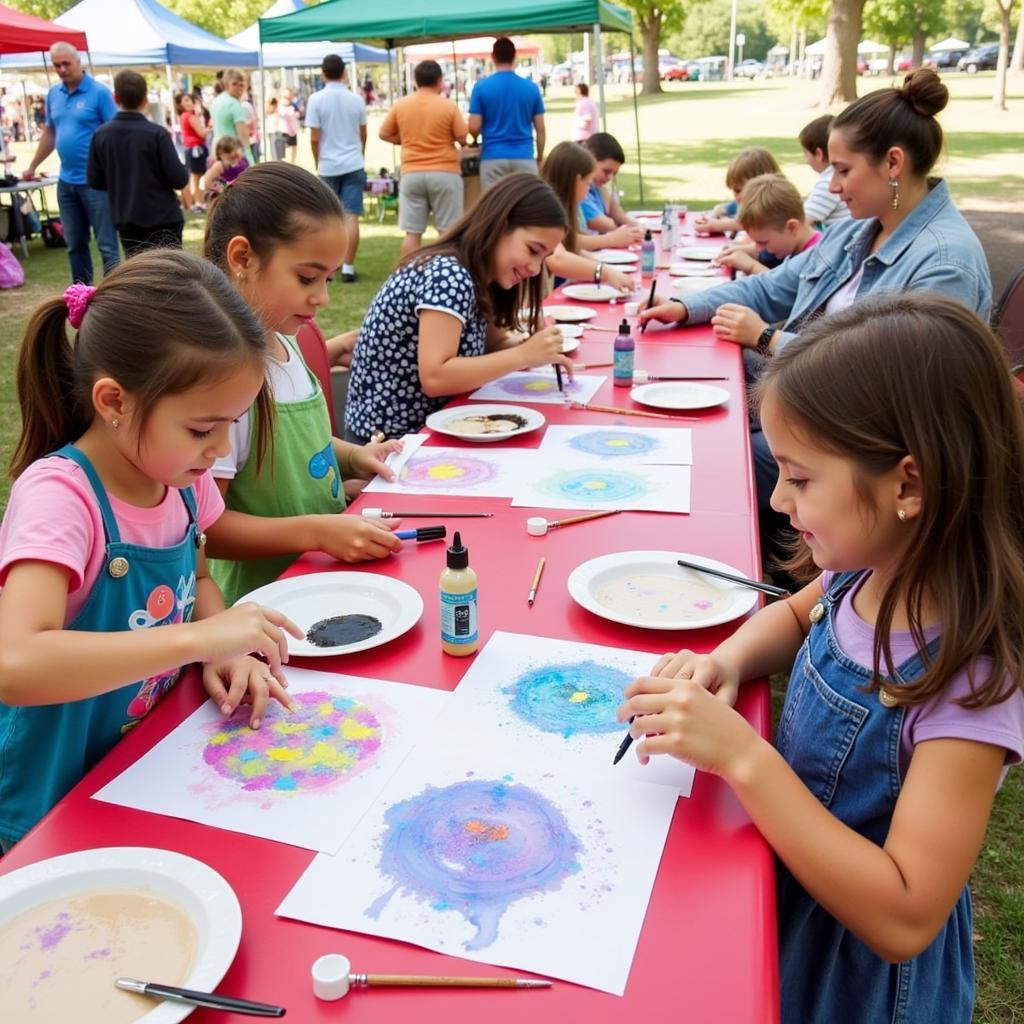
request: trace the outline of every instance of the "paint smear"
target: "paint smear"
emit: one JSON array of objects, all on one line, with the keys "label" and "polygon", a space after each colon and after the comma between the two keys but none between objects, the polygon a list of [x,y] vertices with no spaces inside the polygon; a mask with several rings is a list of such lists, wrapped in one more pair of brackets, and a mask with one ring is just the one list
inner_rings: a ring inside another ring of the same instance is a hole
[{"label": "paint smear", "polygon": [[598,503],[614,504],[645,496],[649,491],[648,484],[642,476],[626,472],[596,469],[590,470],[562,471],[539,483],[538,487],[540,491],[562,498],[591,504]]},{"label": "paint smear", "polygon": [[510,708],[518,717],[544,732],[558,733],[567,739],[578,733],[594,734],[621,731],[623,726],[616,721],[615,713],[623,698],[623,691],[633,677],[622,670],[589,660],[581,662],[554,664],[528,670],[502,692],[508,696]]},{"label": "paint smear", "polygon": [[466,950],[480,950],[496,942],[501,917],[512,903],[525,897],[559,889],[565,880],[579,871],[582,846],[559,809],[545,797],[529,787],[504,780],[470,780],[439,788],[429,786],[420,794],[391,807],[386,811],[380,870],[395,883],[367,909],[366,914],[376,920],[397,890],[403,890],[438,911],[455,910],[475,926],[476,934],[463,945]]},{"label": "paint smear", "polygon": [[568,442],[569,447],[584,454],[615,457],[620,456],[642,456],[658,450],[661,446],[657,439],[636,433],[616,430],[599,430],[571,437]]},{"label": "paint smear", "polygon": [[442,457],[416,454],[401,472],[401,482],[445,490],[454,485],[462,487],[472,487],[492,481],[497,475],[497,470],[493,463],[472,456]]},{"label": "paint smear", "polygon": [[[511,395],[525,398],[538,395],[545,395],[559,391],[557,379],[547,375],[534,375],[525,374],[512,378],[503,378],[495,382],[501,389]],[[563,374],[563,386],[562,391],[568,393],[579,391],[581,384]]]},{"label": "paint smear", "polygon": [[597,602],[610,610],[649,621],[664,622],[676,622],[704,619],[728,606],[733,597],[705,580],[648,573],[616,577],[594,588],[593,595]]},{"label": "paint smear", "polygon": [[323,788],[362,771],[375,761],[382,742],[382,724],[370,708],[353,699],[320,691],[311,691],[291,696],[295,711],[290,713],[275,702],[268,702],[264,723],[259,730],[249,729],[247,715],[226,725],[217,724],[203,752],[203,760],[220,775],[238,784],[245,791],[297,792]]}]

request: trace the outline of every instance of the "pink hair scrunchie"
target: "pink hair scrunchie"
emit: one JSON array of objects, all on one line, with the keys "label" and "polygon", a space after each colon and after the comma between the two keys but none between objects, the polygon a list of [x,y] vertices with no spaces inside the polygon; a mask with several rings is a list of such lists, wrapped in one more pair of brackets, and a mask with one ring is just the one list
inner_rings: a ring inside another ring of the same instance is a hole
[{"label": "pink hair scrunchie", "polygon": [[63,296],[68,312],[68,319],[72,327],[77,330],[81,325],[88,305],[97,288],[80,283],[71,284],[64,292]]}]

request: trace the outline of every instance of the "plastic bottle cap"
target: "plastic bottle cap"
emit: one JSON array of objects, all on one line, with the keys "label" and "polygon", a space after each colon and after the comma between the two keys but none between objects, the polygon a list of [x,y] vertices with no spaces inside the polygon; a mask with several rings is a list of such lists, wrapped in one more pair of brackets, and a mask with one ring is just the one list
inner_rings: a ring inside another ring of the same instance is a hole
[{"label": "plastic bottle cap", "polygon": [[621,321],[619,328],[619,335],[630,335],[630,327],[627,320],[624,317]]},{"label": "plastic bottle cap", "polygon": [[543,517],[529,517],[526,521],[527,533],[532,536],[545,536],[548,530],[548,520]]},{"label": "plastic bottle cap", "polygon": [[645,384],[649,382],[649,373],[645,370],[634,370],[633,375],[633,383],[636,385]]},{"label": "plastic bottle cap", "polygon": [[446,554],[447,556],[447,567],[451,569],[464,569],[468,567],[469,563],[469,554],[468,550],[462,543],[460,532],[456,530],[453,540],[452,545],[448,547]]},{"label": "plastic bottle cap", "polygon": [[348,958],[340,954],[327,954],[319,958],[313,963],[311,971],[313,992],[318,999],[329,1001],[339,1000],[347,995],[350,986],[349,979],[351,964]]},{"label": "plastic bottle cap", "polygon": [[361,512],[362,517],[377,519],[382,518],[383,510],[382,508],[364,508]]},{"label": "plastic bottle cap", "polygon": [[639,302],[633,301],[629,302],[626,302],[624,306],[624,311],[627,316],[636,316],[639,312]]}]

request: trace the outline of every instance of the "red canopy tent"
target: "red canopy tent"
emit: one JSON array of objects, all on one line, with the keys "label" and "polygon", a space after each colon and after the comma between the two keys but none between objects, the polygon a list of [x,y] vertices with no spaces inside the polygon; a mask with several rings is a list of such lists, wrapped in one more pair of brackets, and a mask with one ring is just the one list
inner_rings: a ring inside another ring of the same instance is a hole
[{"label": "red canopy tent", "polygon": [[86,33],[57,25],[35,16],[14,10],[0,3],[0,53],[13,53],[48,50],[51,45],[57,42],[66,42],[85,52],[88,48]]}]

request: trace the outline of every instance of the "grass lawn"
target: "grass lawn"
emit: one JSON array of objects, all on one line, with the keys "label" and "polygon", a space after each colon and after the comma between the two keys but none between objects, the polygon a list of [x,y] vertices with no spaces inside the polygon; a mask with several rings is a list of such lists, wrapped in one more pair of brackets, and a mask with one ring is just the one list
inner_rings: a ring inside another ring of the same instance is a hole
[{"label": "grass lawn", "polygon": [[[628,161],[618,179],[628,204],[653,203],[673,199],[701,206],[725,198],[724,171],[730,156],[745,145],[768,147],[803,193],[812,185],[814,174],[803,163],[796,137],[801,126],[819,113],[810,107],[817,85],[800,81],[780,80],[763,82],[670,84],[665,95],[641,100],[639,122],[643,143],[644,189],[642,201],[637,174],[635,131],[631,98],[621,86],[608,90],[608,129],[623,142]],[[1024,1021],[1024,849],[1020,836],[1024,810],[1024,770],[1011,771],[997,799],[986,842],[973,876],[978,984],[977,1022],[1007,1024]],[[948,178],[953,195],[962,207],[1024,212],[1024,168],[1021,164],[1024,77],[1009,79],[1009,112],[997,112],[991,105],[992,74],[946,77],[953,99],[941,118],[946,134],[946,154],[937,172]],[[37,302],[62,290],[69,278],[65,251],[47,250],[34,239],[26,265],[27,284],[20,290],[0,292],[0,462],[6,464],[20,429],[14,387],[16,353],[28,314]],[[352,285],[332,284],[332,303],[318,318],[327,335],[358,326],[370,300],[398,257],[400,237],[393,212],[382,224],[365,217],[358,259],[359,281]],[[547,96],[549,146],[569,136],[574,101],[569,88],[550,89]],[[367,167],[392,166],[392,148],[376,138],[383,111],[371,113]],[[197,217],[186,225],[186,246],[199,250],[204,220]],[[861,92],[890,84],[882,79],[862,79]],[[302,138],[300,159],[311,166],[307,140]],[[15,147],[22,167],[28,160],[28,146]],[[0,479],[0,509],[6,502],[8,482]]]}]

